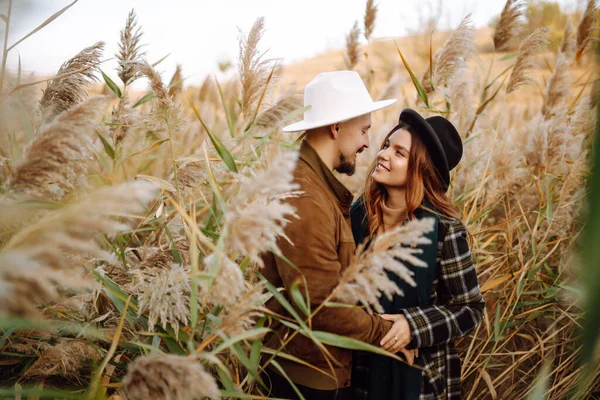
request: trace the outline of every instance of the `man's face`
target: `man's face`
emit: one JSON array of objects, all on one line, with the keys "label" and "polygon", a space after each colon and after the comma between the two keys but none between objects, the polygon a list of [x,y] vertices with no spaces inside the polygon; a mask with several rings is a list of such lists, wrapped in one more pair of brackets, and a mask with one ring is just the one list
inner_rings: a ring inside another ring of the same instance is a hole
[{"label": "man's face", "polygon": [[369,147],[369,138],[368,134],[371,126],[371,116],[370,113],[352,119],[341,124],[338,137],[340,154],[339,157],[339,164],[334,168],[337,172],[349,175],[353,175],[356,168],[357,155],[365,149]]}]

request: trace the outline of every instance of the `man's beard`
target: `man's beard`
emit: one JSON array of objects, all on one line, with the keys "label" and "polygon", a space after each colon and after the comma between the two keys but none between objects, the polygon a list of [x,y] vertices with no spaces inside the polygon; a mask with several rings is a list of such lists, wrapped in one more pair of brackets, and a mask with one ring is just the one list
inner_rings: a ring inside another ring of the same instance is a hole
[{"label": "man's beard", "polygon": [[351,176],[355,173],[356,169],[356,161],[352,163],[346,160],[346,157],[342,154],[341,153],[339,161],[340,161],[338,167],[334,169],[339,173],[344,174]]}]

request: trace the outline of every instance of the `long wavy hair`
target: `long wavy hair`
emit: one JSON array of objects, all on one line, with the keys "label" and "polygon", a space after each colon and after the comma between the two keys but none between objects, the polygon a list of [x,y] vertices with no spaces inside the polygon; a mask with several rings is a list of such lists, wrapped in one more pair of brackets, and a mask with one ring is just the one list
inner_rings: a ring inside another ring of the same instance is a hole
[{"label": "long wavy hair", "polygon": [[[423,208],[440,216],[458,219],[458,213],[452,202],[446,194],[446,187],[436,170],[425,145],[415,131],[413,127],[400,121],[400,124],[393,128],[387,135],[381,145],[380,151],[392,134],[401,129],[408,131],[412,139],[409,153],[406,189],[406,201],[409,219],[414,219],[416,209]],[[367,216],[370,236],[375,235],[383,223],[383,213],[382,206],[387,196],[387,190],[383,185],[375,181],[372,176],[378,162],[377,157],[370,167],[366,181],[363,195]],[[424,202],[428,203],[427,207]]]}]

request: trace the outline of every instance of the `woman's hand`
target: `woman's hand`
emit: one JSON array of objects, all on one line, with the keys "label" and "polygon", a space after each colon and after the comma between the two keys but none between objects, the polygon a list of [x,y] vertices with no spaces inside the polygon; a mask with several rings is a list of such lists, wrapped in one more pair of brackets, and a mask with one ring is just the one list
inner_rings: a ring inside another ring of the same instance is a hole
[{"label": "woman's hand", "polygon": [[387,320],[395,322],[390,330],[381,341],[380,344],[383,349],[393,353],[396,353],[405,348],[411,342],[411,333],[409,324],[404,314],[396,314],[392,315],[388,314],[382,314],[381,317]]}]

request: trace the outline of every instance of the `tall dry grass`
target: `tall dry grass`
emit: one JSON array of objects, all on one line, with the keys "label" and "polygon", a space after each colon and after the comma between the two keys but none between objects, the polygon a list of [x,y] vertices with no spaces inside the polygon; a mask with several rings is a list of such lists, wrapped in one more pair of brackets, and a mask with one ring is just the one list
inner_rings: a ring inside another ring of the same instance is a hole
[{"label": "tall dry grass", "polygon": [[[157,68],[145,61],[141,41],[143,33],[132,10],[120,35],[118,83],[104,75],[108,96],[88,98],[89,84],[97,75],[100,45],[82,51],[48,82],[41,105],[36,86],[3,73],[0,108],[0,166],[2,206],[0,210],[0,378],[2,395],[49,396],[68,398],[239,398],[267,393],[258,375],[283,349],[266,349],[261,343],[269,319],[280,320],[317,343],[378,351],[360,342],[310,330],[311,303],[297,285],[282,293],[262,278],[260,253],[277,250],[275,241],[296,215],[285,200],[298,194],[290,179],[296,160],[297,137],[282,133],[281,126],[298,117],[302,102],[296,88],[284,86],[276,60],[266,60],[260,41],[266,22],[260,17],[247,35],[240,34],[239,78],[224,82],[209,78],[200,88],[184,87],[180,69],[167,86]],[[547,29],[533,33],[513,56],[499,52],[516,36],[517,20],[522,13],[521,2],[508,0],[493,39],[497,53],[489,62],[477,56],[472,25],[467,16],[438,48],[432,47],[428,65],[417,65],[403,44],[358,43],[358,24],[353,28],[346,53],[368,84],[374,98],[401,97],[398,106],[373,114],[372,146],[363,153],[354,177],[340,177],[356,195],[360,194],[368,168],[383,137],[396,122],[399,110],[408,105],[427,115],[443,114],[460,128],[466,155],[454,174],[450,192],[472,237],[472,250],[487,306],[484,321],[472,335],[458,341],[463,357],[463,394],[466,399],[526,398],[535,388],[549,399],[588,398],[600,389],[597,369],[588,384],[581,384],[579,328],[581,317],[577,251],[584,222],[586,182],[590,174],[590,153],[597,103],[592,62],[594,1],[590,1],[576,32],[567,29],[557,55],[543,50]],[[378,296],[396,293],[386,276],[390,270],[411,281],[400,260],[413,257],[409,249],[388,251],[389,244],[417,240],[430,228],[423,222],[396,231],[357,256],[328,300],[362,305],[376,311]],[[376,25],[376,6],[369,0],[364,17],[364,35],[368,41]],[[291,318],[271,313],[263,304],[274,296],[290,314]],[[148,93],[134,93],[129,86],[134,79],[148,79]]]}]

